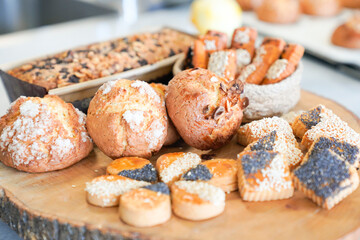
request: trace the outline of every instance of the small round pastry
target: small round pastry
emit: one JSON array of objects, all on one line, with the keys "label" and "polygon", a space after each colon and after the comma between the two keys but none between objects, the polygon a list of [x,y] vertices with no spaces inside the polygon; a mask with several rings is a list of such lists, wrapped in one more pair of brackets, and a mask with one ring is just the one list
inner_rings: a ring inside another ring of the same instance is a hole
[{"label": "small round pastry", "polygon": [[310,15],[319,16],[333,16],[339,13],[342,9],[342,7],[341,0],[302,0],[300,1],[303,13]]},{"label": "small round pastry", "polygon": [[113,158],[117,158],[125,156],[135,156],[148,158],[161,149],[165,141],[167,129],[167,117],[164,103],[154,89],[147,83],[139,80],[133,81],[132,80],[120,79],[121,80],[110,81],[101,86],[91,101],[88,110],[87,126],[89,132],[97,146],[107,155]]},{"label": "small round pastry", "polygon": [[85,187],[86,197],[87,201],[91,204],[96,206],[103,207],[111,207],[119,205],[119,199],[121,195],[133,189],[149,185],[151,184],[143,181],[139,181],[116,175],[103,175],[93,179],[92,181],[86,183],[86,189]]},{"label": "small round pastry", "polygon": [[[180,138],[180,136],[177,131],[170,118],[168,116],[168,122],[167,135],[164,144],[164,146],[168,146],[173,144],[179,140]],[[167,86],[163,84],[158,83],[151,83],[150,85],[159,95],[164,103],[165,105],[165,95]]]},{"label": "small round pastry", "polygon": [[333,44],[339,46],[347,48],[360,48],[360,14],[354,14],[347,22],[339,26],[334,32],[331,40]]},{"label": "small round pastry", "polygon": [[171,187],[172,201],[172,205],[174,213],[178,216],[182,218],[195,221],[208,219],[216,216],[220,214],[224,211],[225,205],[225,194],[223,190],[205,182],[189,181],[179,181],[174,183]]},{"label": "small round pastry", "polygon": [[242,10],[246,11],[250,11],[253,10],[252,1],[253,0],[237,0],[238,3],[242,9]]},{"label": "small round pastry", "polygon": [[156,164],[156,168],[159,173],[160,180],[170,186],[173,182],[179,180],[182,175],[186,172],[200,163],[201,163],[201,158],[197,154],[189,152],[188,153],[178,152],[173,153],[169,153],[161,155],[157,160]]},{"label": "small round pastry", "polygon": [[157,181],[157,171],[149,160],[141,158],[135,157],[125,157],[114,160],[108,166],[106,170],[107,174],[114,175],[118,175],[133,179],[135,180],[151,182],[153,183]]},{"label": "small round pastry", "polygon": [[300,5],[298,0],[263,0],[259,7],[256,10],[257,17],[261,20],[266,22],[283,24],[292,23],[297,21],[301,13]]},{"label": "small round pastry", "polygon": [[132,190],[122,195],[120,199],[119,212],[120,218],[125,222],[130,225],[137,227],[148,227],[158,225],[163,223],[169,220],[171,216],[171,209],[170,192],[168,186],[164,183],[160,182],[155,184],[146,186],[141,188]]},{"label": "small round pastry", "polygon": [[238,79],[230,82],[226,79],[220,77],[206,69],[195,68],[183,71],[177,74],[169,83],[166,98],[166,104],[169,115],[180,135],[187,144],[196,148],[204,150],[220,148],[230,140],[240,125],[242,118],[242,110],[246,107],[247,103],[246,98],[242,99],[240,96],[243,91],[243,85]]},{"label": "small round pastry", "polygon": [[62,169],[72,165],[79,161],[88,155],[93,147],[92,141],[88,135],[85,126],[85,122],[86,116],[70,104],[66,103],[57,96],[48,95],[43,98],[35,97],[21,97],[12,103],[7,113],[0,120],[0,160],[6,165],[22,171],[31,172],[47,172]]},{"label": "small round pastry", "polygon": [[342,0],[342,4],[344,7],[351,8],[360,8],[360,0]]},{"label": "small round pastry", "polygon": [[206,161],[201,163],[194,168],[191,169],[181,176],[181,180],[194,181],[205,181],[208,183],[220,188],[225,192],[229,192],[234,191],[238,189],[237,180],[237,162],[232,159],[214,159]]}]

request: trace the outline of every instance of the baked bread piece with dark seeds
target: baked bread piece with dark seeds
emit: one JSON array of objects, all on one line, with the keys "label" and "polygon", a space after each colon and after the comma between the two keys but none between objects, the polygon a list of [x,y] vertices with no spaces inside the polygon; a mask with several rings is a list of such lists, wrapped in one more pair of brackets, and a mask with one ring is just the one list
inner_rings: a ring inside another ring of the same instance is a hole
[{"label": "baked bread piece with dark seeds", "polygon": [[306,111],[299,115],[294,121],[292,125],[292,128],[294,133],[297,137],[302,138],[307,130],[311,129],[314,126],[319,123],[321,118],[321,114],[324,113],[325,109],[323,105],[319,105],[307,111]]},{"label": "baked bread piece with dark seeds", "polygon": [[149,160],[141,158],[135,157],[124,157],[115,160],[108,165],[107,169],[107,173],[113,175],[117,175],[126,177],[132,179],[141,181],[152,182],[157,182],[157,172],[155,168]]},{"label": "baked bread piece with dark seeds", "polygon": [[322,149],[306,156],[304,159],[302,164],[293,172],[293,176],[295,187],[305,194],[309,198],[322,207],[328,209],[332,208],[355,190],[358,186],[359,182],[359,178],[355,168],[342,159],[339,155],[328,149]]},{"label": "baked bread piece with dark seeds", "polygon": [[341,141],[335,138],[329,137],[331,138],[325,137],[320,137],[313,143],[308,152],[305,156],[305,158],[309,158],[308,157],[318,153],[320,151],[327,149],[331,150],[338,155],[344,160],[351,165],[356,168],[359,166],[360,154],[360,152],[359,147],[348,143],[344,141]]},{"label": "baked bread piece with dark seeds", "polygon": [[243,200],[248,201],[266,201],[284,199],[290,198],[293,195],[294,189],[291,178],[290,172],[287,161],[280,153],[272,151],[265,151],[260,151],[244,152],[239,155],[238,162],[238,176],[239,192]]},{"label": "baked bread piece with dark seeds", "polygon": [[158,32],[152,33],[142,33],[127,37],[104,42],[96,43],[66,51],[44,58],[33,61],[8,71],[9,74],[24,81],[44,87],[48,90],[104,77],[157,62],[166,58],[185,51],[192,45],[193,39],[191,36],[171,29],[163,29]]}]

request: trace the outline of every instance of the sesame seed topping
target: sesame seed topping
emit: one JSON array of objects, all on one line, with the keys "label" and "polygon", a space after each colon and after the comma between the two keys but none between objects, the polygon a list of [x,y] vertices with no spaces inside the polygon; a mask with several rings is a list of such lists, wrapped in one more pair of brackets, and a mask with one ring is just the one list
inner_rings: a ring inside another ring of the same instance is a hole
[{"label": "sesame seed topping", "polygon": [[250,64],[246,66],[245,66],[238,78],[240,81],[245,82],[246,82],[246,79],[256,70],[256,66],[254,64]]},{"label": "sesame seed topping", "polygon": [[249,43],[250,39],[249,33],[249,29],[247,28],[243,31],[240,30],[236,31],[236,33],[234,37],[234,41],[238,43],[245,44]]},{"label": "sesame seed topping", "polygon": [[288,60],[286,59],[278,59],[272,64],[268,71],[266,75],[266,78],[271,79],[275,79],[280,77],[280,76],[285,70],[288,64]]},{"label": "sesame seed topping", "polygon": [[219,76],[224,77],[225,77],[226,65],[227,67],[229,59],[228,55],[231,52],[225,51],[218,51],[211,54],[209,59],[208,68],[209,70]]},{"label": "sesame seed topping", "polygon": [[204,40],[205,48],[207,50],[212,51],[217,49],[216,46],[215,40]]},{"label": "sesame seed topping", "polygon": [[209,184],[205,182],[185,181],[179,181],[174,183],[178,188],[182,189],[191,194],[195,194],[196,195],[200,198],[206,201],[208,201],[215,205],[220,205],[224,203],[225,199],[225,193],[219,188]]}]

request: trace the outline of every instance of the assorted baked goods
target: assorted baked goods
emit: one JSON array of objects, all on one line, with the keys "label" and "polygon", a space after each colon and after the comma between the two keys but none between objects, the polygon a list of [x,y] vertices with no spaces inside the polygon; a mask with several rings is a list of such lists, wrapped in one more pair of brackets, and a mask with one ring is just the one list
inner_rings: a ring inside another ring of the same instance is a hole
[{"label": "assorted baked goods", "polygon": [[120,218],[126,223],[136,227],[146,227],[153,226],[164,223],[170,219],[171,215],[171,208],[170,193],[169,189],[167,185],[161,182],[155,184],[132,190],[122,195],[120,199],[119,212]]},{"label": "assorted baked goods", "polygon": [[360,8],[360,0],[343,0],[341,1],[343,6],[349,8]]},{"label": "assorted baked goods", "polygon": [[139,80],[133,81],[131,80],[121,79],[119,80],[109,81],[99,88],[89,105],[87,121],[87,126],[89,133],[98,147],[107,155],[113,158],[117,158],[125,156],[134,156],[148,158],[161,149],[166,139],[168,124],[166,109],[164,103],[154,89],[147,83]]},{"label": "assorted baked goods", "polygon": [[0,120],[0,159],[3,164],[27,172],[45,172],[57,170],[69,167],[87,156],[93,148],[92,141],[88,134],[85,126],[86,116],[70,104],[65,102],[57,96],[48,95],[43,98],[35,97],[21,97],[12,103],[8,111]]},{"label": "assorted baked goods", "polygon": [[44,87],[48,90],[91,80],[111,75],[157,62],[166,58],[185,51],[193,43],[193,38],[189,35],[170,29],[163,29],[154,33],[144,33],[90,45],[73,49],[27,63],[8,71],[9,74],[21,80]]},{"label": "assorted baked goods", "polygon": [[339,13],[342,9],[342,5],[341,0],[300,0],[301,5],[303,13],[316,16],[333,16]]},{"label": "assorted baked goods", "polygon": [[255,9],[257,17],[259,20],[272,23],[285,24],[292,23],[296,22],[299,18],[301,14],[301,8],[300,4],[298,0],[263,0],[259,6]]},{"label": "assorted baked goods", "polygon": [[214,217],[220,214],[224,211],[225,205],[225,195],[224,191],[220,188],[216,187],[205,182],[189,181],[178,181],[171,186],[172,206],[175,215],[188,220],[192,220],[196,221],[203,220]]},{"label": "assorted baked goods", "polygon": [[[234,78],[244,83],[244,96],[249,99],[249,104],[243,111],[245,122],[275,115],[281,115],[290,111],[296,105],[300,98],[300,84],[302,73],[302,68],[301,59],[304,53],[304,48],[298,44],[286,43],[283,39],[266,37],[256,49],[257,30],[249,27],[240,27],[233,32],[230,48],[216,51],[210,53],[198,48],[195,55],[196,43],[188,52],[184,61],[184,69],[196,66],[193,63],[197,61],[197,56],[206,56],[203,58],[210,58],[209,62],[205,61],[197,67],[206,68],[217,75],[226,78],[231,82]],[[181,71],[179,63],[174,66],[174,75]],[[235,77],[234,76],[234,65],[236,64]],[[233,55],[235,49],[235,61]]]},{"label": "assorted baked goods", "polygon": [[357,12],[344,23],[337,27],[333,33],[331,39],[331,40],[333,44],[341,47],[350,48],[360,49],[360,12]]},{"label": "assorted baked goods", "polygon": [[232,138],[241,123],[242,117],[242,112],[247,103],[246,98],[240,98],[243,91],[243,85],[239,80],[230,81],[202,68],[195,68],[178,73],[169,83],[166,98],[166,104],[169,116],[174,124],[183,140],[189,145],[202,150],[220,148]]}]

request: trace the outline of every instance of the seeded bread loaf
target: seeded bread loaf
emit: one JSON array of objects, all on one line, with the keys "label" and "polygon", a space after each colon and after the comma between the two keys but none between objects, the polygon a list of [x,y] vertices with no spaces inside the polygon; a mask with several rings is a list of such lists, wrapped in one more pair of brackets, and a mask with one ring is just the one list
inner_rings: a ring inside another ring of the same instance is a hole
[{"label": "seeded bread loaf", "polygon": [[192,43],[193,37],[168,28],[155,33],[143,33],[127,37],[99,43],[96,43],[62,52],[51,56],[33,61],[8,71],[9,74],[24,81],[44,87],[48,90],[73,84],[87,81],[107,76],[143,66],[144,65],[152,64],[156,62],[185,51]]}]

